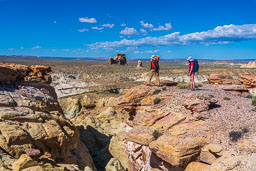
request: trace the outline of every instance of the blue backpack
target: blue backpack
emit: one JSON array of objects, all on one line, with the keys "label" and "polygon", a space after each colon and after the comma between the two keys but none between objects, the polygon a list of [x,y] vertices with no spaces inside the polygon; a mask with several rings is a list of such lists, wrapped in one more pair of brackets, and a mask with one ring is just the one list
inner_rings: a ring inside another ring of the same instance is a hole
[{"label": "blue backpack", "polygon": [[194,62],[194,66],[192,72],[198,72],[199,68],[199,65],[197,60],[195,59],[192,61]]}]

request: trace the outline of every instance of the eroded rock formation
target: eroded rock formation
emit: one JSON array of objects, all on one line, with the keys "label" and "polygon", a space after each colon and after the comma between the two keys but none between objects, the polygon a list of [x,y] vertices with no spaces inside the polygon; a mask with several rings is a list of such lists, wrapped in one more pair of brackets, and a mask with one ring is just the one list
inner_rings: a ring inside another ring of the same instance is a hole
[{"label": "eroded rock formation", "polygon": [[49,170],[53,169],[58,170],[73,168],[78,168],[72,170],[82,170],[86,167],[88,167],[95,171],[95,168],[90,155],[85,145],[79,140],[79,131],[70,121],[65,118],[59,105],[55,91],[49,84],[51,81],[51,77],[49,74],[52,68],[45,66],[29,66],[4,63],[0,65],[0,81],[1,85],[0,90],[0,149],[1,156],[0,163],[1,170],[4,169],[22,170],[26,169],[39,170]]},{"label": "eroded rock formation", "polygon": [[[212,108],[218,107],[218,101],[213,95],[209,94],[205,90],[203,94],[199,92],[194,92],[186,93],[169,88],[162,90],[156,92],[156,88],[151,86],[137,86],[124,93],[119,99],[119,105],[124,106],[128,109],[134,108],[135,112],[131,113],[126,123],[126,137],[124,138],[122,134],[117,134],[113,140],[112,149],[117,144],[124,144],[126,153],[128,157],[128,169],[132,171],[139,170],[169,170],[180,171],[185,170],[189,171],[200,170],[235,170],[254,170],[256,167],[254,164],[255,160],[248,162],[255,154],[254,152],[250,153],[243,151],[233,152],[231,147],[227,148],[227,144],[213,144],[213,140],[218,133],[213,129],[209,129],[209,123],[213,113],[211,113]],[[120,148],[118,150],[112,151],[115,156],[122,164],[127,162]],[[251,151],[254,147],[244,144],[239,146],[243,148]],[[161,99],[160,103],[154,104],[153,102],[155,98]],[[227,141],[223,139],[221,141]],[[230,156],[235,156],[234,158]]]},{"label": "eroded rock formation", "polygon": [[208,79],[209,83],[214,84],[214,83],[217,84],[234,84],[238,85],[242,83],[237,79],[232,78],[232,76],[223,74],[210,74],[207,79]]},{"label": "eroded rock formation", "polygon": [[126,55],[124,54],[117,54],[114,58],[110,57],[108,61],[108,64],[112,64],[110,65],[114,64],[125,65],[127,63],[126,59]]},{"label": "eroded rock formation", "polygon": [[256,61],[249,61],[248,64],[244,64],[239,67],[241,68],[256,68]]},{"label": "eroded rock formation", "polygon": [[142,61],[140,60],[138,60],[137,64],[137,68],[141,68],[142,66]]}]

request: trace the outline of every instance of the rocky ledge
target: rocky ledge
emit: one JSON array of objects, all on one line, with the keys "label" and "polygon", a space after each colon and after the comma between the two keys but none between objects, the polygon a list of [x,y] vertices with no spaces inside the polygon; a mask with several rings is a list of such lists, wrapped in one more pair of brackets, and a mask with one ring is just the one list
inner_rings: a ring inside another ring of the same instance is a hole
[{"label": "rocky ledge", "polygon": [[[165,87],[161,88],[153,86],[146,86],[142,85],[133,88],[126,92],[118,99],[119,105],[131,111],[126,123],[126,134],[117,134],[111,139],[110,150],[117,159],[120,160],[123,166],[127,166],[131,171],[140,170],[169,170],[180,171],[184,170],[189,171],[208,171],[206,170],[214,171],[237,170],[251,171],[256,169],[255,132],[254,124],[256,121],[254,108],[251,104],[251,100],[228,92],[216,85],[205,85],[196,91],[192,91],[175,87]],[[118,150],[112,151],[117,148],[117,144],[124,144],[124,149],[126,156]]]},{"label": "rocky ledge", "polygon": [[58,102],[56,94],[53,88],[49,85],[51,82],[51,77],[49,74],[51,67],[37,65],[31,66],[1,63],[0,66],[0,121],[0,154],[1,152],[0,164],[1,170],[87,170],[96,170],[87,148],[79,139],[80,134],[78,130],[70,121],[66,119]]}]

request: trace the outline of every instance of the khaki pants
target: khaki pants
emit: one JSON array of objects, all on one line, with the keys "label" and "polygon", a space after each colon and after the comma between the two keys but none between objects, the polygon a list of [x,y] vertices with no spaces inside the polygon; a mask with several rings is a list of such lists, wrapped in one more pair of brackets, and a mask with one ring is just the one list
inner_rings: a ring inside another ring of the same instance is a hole
[{"label": "khaki pants", "polygon": [[156,81],[158,85],[160,85],[159,74],[159,70],[157,70],[151,69],[149,73],[149,76],[148,83],[150,83],[153,76],[154,74],[156,77]]}]

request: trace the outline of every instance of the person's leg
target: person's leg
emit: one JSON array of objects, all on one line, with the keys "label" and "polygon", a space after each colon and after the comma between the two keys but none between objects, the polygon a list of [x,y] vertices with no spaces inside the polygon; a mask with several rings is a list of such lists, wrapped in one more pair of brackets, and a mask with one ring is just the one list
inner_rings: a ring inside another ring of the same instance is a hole
[{"label": "person's leg", "polygon": [[152,79],[154,73],[152,72],[155,70],[151,69],[149,72],[149,76],[148,81],[147,83],[151,83],[151,79]]},{"label": "person's leg", "polygon": [[194,77],[195,73],[193,71],[191,75],[192,88],[195,88],[195,84]]},{"label": "person's leg", "polygon": [[159,70],[157,70],[155,71],[156,75],[156,81],[159,87],[160,85],[159,72]]},{"label": "person's leg", "polygon": [[193,82],[192,73],[190,76],[190,88],[193,88]]}]

